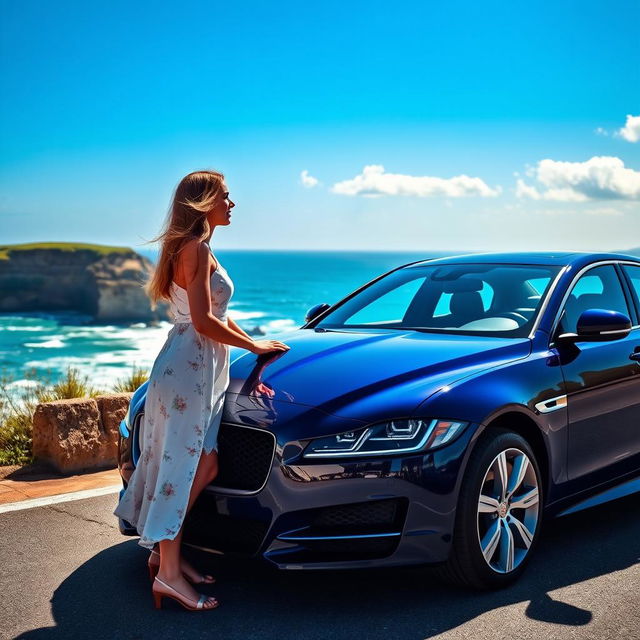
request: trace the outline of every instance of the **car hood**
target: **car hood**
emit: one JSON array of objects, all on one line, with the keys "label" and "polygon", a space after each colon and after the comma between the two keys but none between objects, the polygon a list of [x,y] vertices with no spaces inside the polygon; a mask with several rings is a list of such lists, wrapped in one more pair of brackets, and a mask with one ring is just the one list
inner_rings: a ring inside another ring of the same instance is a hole
[{"label": "car hood", "polygon": [[238,357],[232,356],[228,394],[260,396],[279,403],[293,403],[312,407],[326,414],[366,421],[374,419],[381,414],[407,416],[424,400],[447,384],[481,371],[529,355],[532,342],[527,338],[510,339],[424,333],[415,331],[321,331],[302,329],[279,337],[291,348],[286,352],[259,356],[246,352]]}]

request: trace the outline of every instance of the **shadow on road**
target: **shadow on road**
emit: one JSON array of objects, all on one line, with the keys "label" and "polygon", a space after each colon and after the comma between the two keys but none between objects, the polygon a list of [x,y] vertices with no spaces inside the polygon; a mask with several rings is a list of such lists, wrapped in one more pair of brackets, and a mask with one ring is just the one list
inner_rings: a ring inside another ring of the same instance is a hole
[{"label": "shadow on road", "polygon": [[52,600],[52,612],[57,626],[30,631],[18,637],[23,639],[50,638],[183,638],[216,637],[231,640],[238,638],[367,639],[383,638],[424,639],[448,631],[484,613],[514,603],[527,603],[526,617],[572,627],[590,623],[592,612],[555,600],[548,594],[554,590],[627,568],[639,562],[640,494],[634,495],[591,510],[547,522],[539,548],[525,575],[513,587],[497,592],[473,592],[442,585],[424,568],[311,572],[281,572],[259,561],[220,558],[204,553],[190,554],[202,566],[210,567],[220,583],[203,589],[219,598],[222,604],[216,611],[188,612],[166,599],[167,609],[154,611],[146,570],[146,553],[133,538],[105,550],[80,567],[58,587]]}]

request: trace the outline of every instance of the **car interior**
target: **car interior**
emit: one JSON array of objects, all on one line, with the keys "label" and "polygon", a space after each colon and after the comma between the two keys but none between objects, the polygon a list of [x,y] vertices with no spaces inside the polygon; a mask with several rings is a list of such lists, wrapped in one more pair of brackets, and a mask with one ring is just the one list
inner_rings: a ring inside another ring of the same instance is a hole
[{"label": "car interior", "polygon": [[[532,320],[542,295],[533,285],[530,271],[521,269],[503,268],[489,270],[481,274],[464,272],[456,278],[457,273],[451,272],[447,280],[439,280],[436,274],[425,280],[420,289],[409,305],[402,321],[403,326],[423,326],[431,328],[488,331],[509,331],[523,327]],[[545,285],[551,279],[547,276],[544,280]]]},{"label": "car interior", "polygon": [[544,266],[528,265],[467,264],[403,269],[377,282],[339,308],[319,325],[329,328],[349,327],[358,328],[370,327],[381,328],[410,328],[441,331],[451,330],[474,333],[510,332],[525,333],[532,323],[541,299],[555,272]]}]

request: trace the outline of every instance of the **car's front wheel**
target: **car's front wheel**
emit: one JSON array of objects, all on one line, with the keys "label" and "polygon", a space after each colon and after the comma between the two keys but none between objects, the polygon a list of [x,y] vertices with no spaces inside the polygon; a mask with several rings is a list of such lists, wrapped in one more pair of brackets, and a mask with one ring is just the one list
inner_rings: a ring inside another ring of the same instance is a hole
[{"label": "car's front wheel", "polygon": [[439,570],[446,579],[463,585],[479,588],[500,588],[512,582],[521,574],[531,555],[540,532],[543,498],[540,471],[534,452],[526,440],[520,434],[492,427],[483,435],[472,453],[462,485],[458,504],[452,549],[449,559]]}]

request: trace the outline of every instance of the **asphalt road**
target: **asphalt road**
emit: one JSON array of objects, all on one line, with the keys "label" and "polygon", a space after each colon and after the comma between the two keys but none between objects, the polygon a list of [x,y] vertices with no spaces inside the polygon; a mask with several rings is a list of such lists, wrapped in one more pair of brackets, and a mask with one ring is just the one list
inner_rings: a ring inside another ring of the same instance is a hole
[{"label": "asphalt road", "polygon": [[437,582],[427,569],[415,568],[338,572],[281,572],[259,561],[222,558],[196,552],[193,559],[213,570],[220,584],[204,589],[220,598],[221,608],[205,612],[188,612],[175,605],[159,612],[153,609],[146,567],[146,553],[133,538],[121,537],[111,512],[117,494],[0,514],[0,638],[57,638],[177,639],[182,638],[351,640],[447,638],[580,639],[640,639],[640,498],[638,494],[591,510],[547,522],[540,546],[524,577],[515,586],[498,592],[480,593],[456,589]]}]

